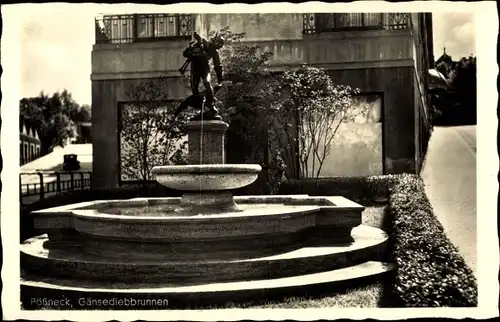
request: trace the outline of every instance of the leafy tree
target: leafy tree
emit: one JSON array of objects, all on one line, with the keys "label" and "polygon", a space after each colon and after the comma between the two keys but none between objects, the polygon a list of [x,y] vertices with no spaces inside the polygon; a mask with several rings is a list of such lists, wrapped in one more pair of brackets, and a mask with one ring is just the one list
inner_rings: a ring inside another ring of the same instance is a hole
[{"label": "leafy tree", "polygon": [[460,115],[462,123],[475,124],[477,121],[477,87],[477,78],[476,57],[470,56],[467,58],[462,58],[456,65],[450,84],[451,89],[456,93],[458,105],[458,112]]},{"label": "leafy tree", "polygon": [[[364,109],[358,110],[356,114],[352,108],[354,102],[351,95],[359,91],[343,85],[335,85],[324,69],[303,65],[299,69],[285,71],[279,80],[278,90],[282,99],[273,105],[275,111],[274,124],[272,128],[284,134],[282,144],[287,147],[285,159],[297,158],[299,162],[298,177],[319,177],[325,160],[330,153],[333,141],[341,124],[351,121],[360,113],[364,113]],[[294,148],[297,144],[289,144],[292,142],[296,143],[298,139],[299,152]],[[296,120],[294,125],[290,120]]]},{"label": "leafy tree", "polygon": [[436,70],[446,77],[449,83],[451,77],[452,77],[453,72],[456,65],[456,63],[450,60],[451,61],[442,61],[436,66]]},{"label": "leafy tree", "polygon": [[437,115],[436,122],[441,123],[461,124],[466,123],[475,123],[476,119],[477,105],[476,101],[477,97],[477,83],[476,56],[464,57],[457,62],[440,63],[437,67],[437,71],[442,70],[447,79],[448,85],[446,90],[441,92],[433,91],[432,94],[437,105],[436,108]]},{"label": "leafy tree", "polygon": [[[225,99],[229,99],[231,103],[246,102],[251,101],[252,105],[256,107],[260,107],[267,105],[272,98],[274,80],[273,76],[269,70],[269,61],[272,57],[272,52],[263,52],[260,46],[247,42],[242,41],[245,35],[244,33],[234,33],[230,31],[229,27],[225,27],[218,32],[226,39],[225,46],[220,50],[221,62],[224,67],[224,72],[227,79],[231,84],[229,93],[222,91],[220,95]],[[214,30],[208,36],[215,35]]]},{"label": "leafy tree", "polygon": [[[78,124],[83,123],[87,123],[91,122],[91,107],[86,104],[80,107],[72,117],[73,121]],[[92,143],[92,134],[91,127],[85,126],[81,126],[78,132],[77,143]]]},{"label": "leafy tree", "polygon": [[85,104],[81,106],[80,106],[72,111],[72,113],[70,116],[73,122],[77,123],[84,122],[90,122],[91,120],[91,108],[89,105]]},{"label": "leafy tree", "polygon": [[154,166],[185,163],[185,148],[186,142],[183,138],[184,134],[180,127],[189,115],[184,114],[177,118],[173,116],[176,107],[174,103],[169,101],[166,93],[168,84],[165,78],[144,81],[136,86],[132,86],[127,89],[127,96],[131,103],[122,107],[121,114],[121,127],[122,153],[121,166],[122,174],[132,180],[138,180],[146,182],[153,179],[151,171]]},{"label": "leafy tree", "polygon": [[[229,143],[228,155],[235,148],[246,152],[245,162],[263,160],[264,151],[260,149],[264,133],[267,137],[269,156],[270,176],[268,183],[274,187],[284,177],[294,175],[298,172],[300,176],[319,176],[325,158],[329,155],[331,145],[340,125],[356,116],[350,110],[352,103],[351,94],[357,92],[346,86],[335,86],[324,70],[311,67],[303,66],[296,71],[290,70],[281,75],[273,74],[268,67],[273,53],[262,51],[258,45],[242,41],[244,33],[235,34],[227,27],[218,32],[227,40],[220,52],[224,73],[231,85],[218,93],[218,97],[228,108],[221,114],[231,125],[228,131]],[[313,159],[313,169],[308,169],[309,159]],[[301,169],[294,169],[298,157]],[[295,148],[300,145],[300,152]],[[293,122],[299,118],[301,122]]]},{"label": "leafy tree", "polygon": [[78,103],[74,101],[71,95],[66,89],[61,92],[56,92],[50,97],[43,92],[35,97],[24,98],[20,100],[19,108],[20,115],[31,124],[38,129],[38,133],[41,143],[41,150],[42,154],[48,153],[56,146],[64,146],[68,139],[75,136],[74,122],[72,116],[76,114],[80,107]]},{"label": "leafy tree", "polygon": [[463,104],[470,106],[475,105],[476,99],[476,78],[477,74],[476,63],[476,57],[472,56],[467,58],[463,57],[461,60],[456,63],[454,70],[450,78],[450,84],[451,88],[461,95],[460,100]]},{"label": "leafy tree", "polygon": [[[228,139],[226,148],[228,153],[228,162],[237,163],[259,163],[268,167],[263,171],[267,171],[267,191],[274,192],[283,177],[285,164],[278,162],[280,151],[282,147],[272,143],[276,140],[268,129],[268,122],[270,118],[268,108],[277,98],[273,96],[277,83],[276,79],[269,69],[269,61],[272,56],[272,52],[265,52],[256,44],[242,41],[245,35],[244,33],[233,33],[227,26],[217,32],[225,38],[225,46],[219,51],[225,79],[230,85],[225,87],[217,93],[217,99],[223,103],[220,107],[222,118],[230,124],[227,134]],[[212,30],[207,37],[213,36],[216,32]],[[274,148],[270,148],[271,144]]]}]

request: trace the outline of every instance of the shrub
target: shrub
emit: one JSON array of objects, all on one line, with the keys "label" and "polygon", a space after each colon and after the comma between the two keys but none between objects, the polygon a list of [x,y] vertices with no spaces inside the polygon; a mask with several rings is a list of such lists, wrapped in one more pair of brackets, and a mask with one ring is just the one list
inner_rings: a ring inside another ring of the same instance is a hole
[{"label": "shrub", "polygon": [[433,210],[425,193],[422,180],[416,175],[403,175],[392,185],[388,208],[388,213],[392,223],[391,245],[393,259],[397,266],[392,293],[399,305],[407,307],[470,307],[477,306],[477,285],[475,277],[456,248],[447,237],[441,224],[434,215]]},{"label": "shrub", "polygon": [[280,184],[278,194],[307,194],[311,196],[330,195],[343,196],[359,203],[368,204],[379,198],[389,198],[389,188],[397,176],[389,175],[383,176],[371,176],[349,177],[316,178],[300,179],[294,179],[285,181]]}]

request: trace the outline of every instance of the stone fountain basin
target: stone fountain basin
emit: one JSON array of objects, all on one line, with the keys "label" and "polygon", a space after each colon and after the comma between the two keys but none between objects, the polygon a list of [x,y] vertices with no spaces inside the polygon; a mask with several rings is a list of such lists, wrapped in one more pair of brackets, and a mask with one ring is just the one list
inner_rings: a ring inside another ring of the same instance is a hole
[{"label": "stone fountain basin", "polygon": [[216,191],[237,189],[248,185],[254,182],[257,178],[259,173],[262,169],[260,165],[254,164],[208,164],[204,165],[161,166],[154,167],[152,170],[154,180],[156,180],[161,184],[170,188],[182,191]]},{"label": "stone fountain basin", "polygon": [[182,199],[177,197],[157,198],[138,198],[126,200],[108,200],[87,202],[42,210],[32,212],[35,228],[42,233],[48,233],[50,239],[64,238],[64,235],[71,235],[73,231],[89,238],[138,243],[150,242],[157,243],[175,243],[179,245],[190,242],[207,243],[216,243],[241,240],[256,241],[260,238],[267,240],[271,238],[286,239],[293,244],[293,234],[299,235],[312,229],[316,230],[315,235],[320,236],[322,229],[337,230],[337,233],[330,234],[330,238],[341,237],[349,238],[351,229],[361,224],[361,214],[365,207],[342,197],[310,197],[306,195],[296,196],[243,196],[235,197],[235,201],[243,211],[214,214],[184,215],[176,210]]}]

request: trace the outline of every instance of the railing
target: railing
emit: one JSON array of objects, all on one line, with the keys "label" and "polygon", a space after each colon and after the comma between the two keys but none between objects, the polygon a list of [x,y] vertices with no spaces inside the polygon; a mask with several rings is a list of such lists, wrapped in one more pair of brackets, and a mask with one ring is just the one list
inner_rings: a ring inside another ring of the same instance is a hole
[{"label": "railing", "polygon": [[411,18],[409,13],[307,13],[303,15],[303,34],[316,34],[326,32],[361,30],[397,30],[411,28],[409,23]]},{"label": "railing", "polygon": [[[31,173],[27,172],[20,173],[19,179],[20,183],[20,201],[23,202],[24,197],[39,196],[40,199],[44,199],[48,194],[59,194],[64,191],[75,190],[79,189],[83,190],[91,187],[92,181],[92,172],[35,172]],[[32,182],[23,183],[23,177],[28,177],[26,181],[36,181]]]},{"label": "railing", "polygon": [[133,14],[129,15],[113,15],[100,17],[95,19],[96,44],[113,43],[122,43],[145,42],[162,40],[174,38],[190,38],[194,30],[193,18],[191,14]]}]

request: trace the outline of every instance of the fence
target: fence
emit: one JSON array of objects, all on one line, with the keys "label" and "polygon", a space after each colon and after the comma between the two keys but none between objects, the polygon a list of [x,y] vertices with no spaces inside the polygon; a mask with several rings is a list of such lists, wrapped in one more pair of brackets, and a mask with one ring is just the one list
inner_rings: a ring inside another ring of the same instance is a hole
[{"label": "fence", "polygon": [[102,17],[96,18],[96,44],[111,43],[128,43],[150,41],[155,41],[172,38],[183,38],[190,39],[194,30],[194,24],[192,14],[132,14],[130,15],[107,15]]},{"label": "fence", "polygon": [[408,13],[307,13],[303,15],[303,34],[316,34],[324,32],[346,31],[357,30],[392,30],[409,29],[410,27],[409,22],[411,18]]},{"label": "fence", "polygon": [[25,172],[20,174],[19,180],[20,182],[20,202],[23,203],[27,197],[33,197],[37,196],[41,199],[43,199],[48,195],[59,194],[65,191],[90,188],[92,183],[92,172],[35,172],[31,173]]}]

